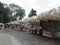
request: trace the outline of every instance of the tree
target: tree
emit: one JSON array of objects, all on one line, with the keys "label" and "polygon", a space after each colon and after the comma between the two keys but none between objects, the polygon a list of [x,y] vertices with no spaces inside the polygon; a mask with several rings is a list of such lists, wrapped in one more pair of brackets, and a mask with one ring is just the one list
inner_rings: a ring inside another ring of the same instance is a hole
[{"label": "tree", "polygon": [[18,18],[21,19],[25,16],[25,10],[21,8],[20,7],[17,11],[16,9],[16,17],[20,17]]},{"label": "tree", "polygon": [[[0,2],[0,22],[2,22],[3,13],[4,7],[3,8],[3,3]],[[2,11],[2,9],[3,9],[3,10]]]},{"label": "tree", "polygon": [[10,10],[7,6],[5,9],[4,7],[4,12],[3,19],[4,17],[3,22],[3,23],[7,23],[10,22],[9,18]]},{"label": "tree", "polygon": [[[11,21],[15,21],[17,18],[18,16],[21,20],[25,14],[25,10],[20,7],[19,6],[14,4],[9,4],[11,5],[4,4],[0,2],[0,23],[5,23],[3,24],[10,22]],[[11,14],[15,13],[14,14],[14,15]]]},{"label": "tree", "polygon": [[0,2],[0,23],[4,23],[4,24],[8,22],[9,22],[9,18],[8,13],[9,15],[9,9],[4,7],[4,4]]},{"label": "tree", "polygon": [[23,8],[19,6],[14,4],[9,4],[9,6],[12,12],[12,16],[11,19],[12,21],[17,19],[18,16],[20,20],[21,19],[23,18],[25,14],[25,10],[23,9],[21,9]]},{"label": "tree", "polygon": [[37,11],[32,8],[28,16],[30,17],[38,15],[36,13],[36,12]]}]

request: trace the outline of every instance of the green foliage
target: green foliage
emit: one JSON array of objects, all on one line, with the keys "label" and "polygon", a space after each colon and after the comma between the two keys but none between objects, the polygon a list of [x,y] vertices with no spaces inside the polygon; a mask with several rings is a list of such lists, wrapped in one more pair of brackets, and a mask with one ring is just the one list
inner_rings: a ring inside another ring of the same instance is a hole
[{"label": "green foliage", "polygon": [[16,19],[16,17],[14,16],[12,16],[10,17],[9,18],[10,21],[15,21]]},{"label": "green foliage", "polygon": [[18,5],[13,4],[9,4],[9,5],[12,10],[11,9],[12,13],[13,13],[15,14],[11,17],[11,21],[14,20],[18,19],[17,18],[18,16],[20,20],[21,19],[23,18],[25,14],[25,10],[23,9],[21,9],[23,8],[18,6]]},{"label": "green foliage", "polygon": [[5,8],[3,3],[0,2],[0,23],[5,23],[9,22],[9,15],[8,17],[9,12],[9,8]]},{"label": "green foliage", "polygon": [[3,23],[6,23],[10,21],[9,18],[10,10],[7,6],[5,9],[4,7],[4,12],[3,19],[4,17]]},{"label": "green foliage", "polygon": [[4,8],[3,3],[0,2],[0,16],[3,12]]},{"label": "green foliage", "polygon": [[[19,6],[14,4],[9,4],[11,5],[4,4],[0,2],[0,23],[5,23],[3,24],[7,23],[11,21],[15,21],[17,18],[18,16],[21,20],[23,18],[25,14],[25,10],[20,7]],[[11,14],[15,13],[14,14],[14,15]]]},{"label": "green foliage", "polygon": [[20,7],[17,11],[16,9],[16,17],[20,17],[18,18],[21,19],[25,16],[25,10],[21,8]]},{"label": "green foliage", "polygon": [[19,6],[12,3],[13,4],[9,4],[10,7],[14,9],[15,8],[21,8]]},{"label": "green foliage", "polygon": [[36,13],[36,10],[31,9],[31,11],[28,16],[30,17],[38,15]]}]

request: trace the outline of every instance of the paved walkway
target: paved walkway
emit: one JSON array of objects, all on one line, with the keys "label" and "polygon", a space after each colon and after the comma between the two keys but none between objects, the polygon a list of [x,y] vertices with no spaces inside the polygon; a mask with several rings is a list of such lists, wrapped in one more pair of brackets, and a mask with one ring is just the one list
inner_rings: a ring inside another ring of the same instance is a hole
[{"label": "paved walkway", "polygon": [[[0,30],[0,33],[4,33],[4,34],[7,34],[10,35],[11,37],[14,37],[15,41],[13,40],[13,38],[12,38],[13,42],[15,42],[16,44],[18,43],[18,44],[20,44],[20,45],[60,45],[60,40],[57,39],[49,39],[49,38],[42,37],[38,35],[31,34],[27,32],[15,31],[13,29],[12,31],[8,31],[8,30]],[[17,42],[17,43],[16,42]]]},{"label": "paved walkway", "polygon": [[0,45],[21,45],[23,44],[19,42],[15,37],[8,34],[2,33],[0,33]]},{"label": "paved walkway", "polygon": [[7,35],[0,33],[0,45],[13,45],[12,41],[11,41],[10,37],[7,36]]}]

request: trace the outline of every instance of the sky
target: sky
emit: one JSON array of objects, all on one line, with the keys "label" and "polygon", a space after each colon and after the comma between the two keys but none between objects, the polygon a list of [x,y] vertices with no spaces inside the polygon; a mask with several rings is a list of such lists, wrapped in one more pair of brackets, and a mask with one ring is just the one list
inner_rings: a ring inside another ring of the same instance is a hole
[{"label": "sky", "polygon": [[37,11],[37,14],[39,14],[43,12],[45,12],[54,8],[56,8],[60,6],[60,0],[0,0],[0,2],[4,3],[9,4],[13,3],[20,6],[25,9],[26,13],[26,17],[28,15],[32,8]]}]

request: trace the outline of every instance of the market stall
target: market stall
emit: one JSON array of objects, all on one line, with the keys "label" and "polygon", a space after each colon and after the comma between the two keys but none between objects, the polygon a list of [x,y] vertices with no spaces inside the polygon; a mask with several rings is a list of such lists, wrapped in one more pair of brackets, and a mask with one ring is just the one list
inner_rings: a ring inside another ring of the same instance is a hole
[{"label": "market stall", "polygon": [[41,34],[42,30],[41,32],[42,28],[40,25],[40,21],[36,15],[34,19],[34,17],[30,17],[28,21],[29,22],[29,26],[28,26],[29,28],[29,32],[31,33],[38,34],[39,34],[43,35]]},{"label": "market stall", "polygon": [[17,20],[19,21],[13,21],[6,24],[6,28],[10,30],[19,30],[20,26],[20,21],[22,20]]},{"label": "market stall", "polygon": [[4,24],[2,23],[0,23],[0,30],[3,30],[4,28]]},{"label": "market stall", "polygon": [[42,35],[43,36],[53,38],[60,37],[60,16],[58,14],[57,16],[55,15],[51,16],[53,15],[46,15],[40,18],[40,19],[42,23],[41,26],[42,24],[42,30],[43,28]]}]

